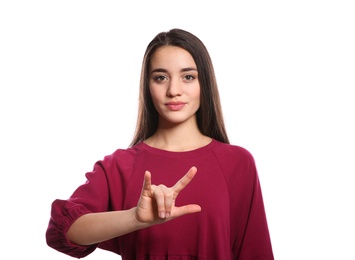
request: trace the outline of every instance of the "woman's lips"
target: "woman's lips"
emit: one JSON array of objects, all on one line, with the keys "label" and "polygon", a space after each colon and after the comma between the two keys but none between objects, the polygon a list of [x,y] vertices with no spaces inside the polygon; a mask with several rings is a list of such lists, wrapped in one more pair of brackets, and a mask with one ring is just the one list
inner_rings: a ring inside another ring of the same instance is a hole
[{"label": "woman's lips", "polygon": [[169,110],[173,111],[177,111],[182,109],[185,105],[185,103],[183,102],[169,102],[165,104],[167,105],[165,106],[167,106]]}]

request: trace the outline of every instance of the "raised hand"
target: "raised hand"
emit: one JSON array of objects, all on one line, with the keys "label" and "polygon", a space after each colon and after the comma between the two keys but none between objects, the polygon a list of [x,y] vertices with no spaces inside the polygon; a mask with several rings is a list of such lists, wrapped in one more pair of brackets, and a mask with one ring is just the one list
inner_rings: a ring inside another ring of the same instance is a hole
[{"label": "raised hand", "polygon": [[190,182],[194,177],[197,171],[196,167],[191,167],[187,173],[172,187],[166,187],[164,184],[156,185],[151,184],[151,173],[148,171],[145,172],[142,192],[136,210],[136,217],[139,222],[151,225],[164,222],[184,215],[201,211],[201,207],[195,204],[191,204],[178,207],[175,206],[175,201],[178,195]]}]

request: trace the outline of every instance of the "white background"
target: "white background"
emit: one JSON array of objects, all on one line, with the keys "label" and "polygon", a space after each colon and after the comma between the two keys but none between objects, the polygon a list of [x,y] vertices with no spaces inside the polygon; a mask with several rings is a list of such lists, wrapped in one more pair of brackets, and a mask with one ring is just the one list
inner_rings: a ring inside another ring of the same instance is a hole
[{"label": "white background", "polygon": [[[94,163],[116,149],[127,147],[132,139],[136,118],[139,77],[142,58],[147,44],[157,33],[176,27],[188,30],[197,35],[209,49],[216,71],[228,133],[232,143],[245,147],[254,155],[259,172],[275,256],[276,260],[355,259],[354,243],[355,225],[354,200],[355,148],[355,9],[352,1],[317,1],[313,0],[279,1],[121,1],[9,1],[0,2],[0,94],[1,230],[1,259],[73,259],[48,247],[45,240],[51,202],[57,198],[66,199],[84,180],[85,172],[90,171]],[[121,259],[116,255],[99,249],[85,259]]]}]

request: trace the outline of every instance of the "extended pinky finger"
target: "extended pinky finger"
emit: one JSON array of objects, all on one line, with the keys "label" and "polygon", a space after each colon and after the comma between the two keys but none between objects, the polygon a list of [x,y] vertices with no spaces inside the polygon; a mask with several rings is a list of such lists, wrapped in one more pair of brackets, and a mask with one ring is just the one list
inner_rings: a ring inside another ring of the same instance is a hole
[{"label": "extended pinky finger", "polygon": [[144,179],[142,193],[146,193],[150,194],[151,190],[151,173],[148,171],[146,171],[144,175]]}]

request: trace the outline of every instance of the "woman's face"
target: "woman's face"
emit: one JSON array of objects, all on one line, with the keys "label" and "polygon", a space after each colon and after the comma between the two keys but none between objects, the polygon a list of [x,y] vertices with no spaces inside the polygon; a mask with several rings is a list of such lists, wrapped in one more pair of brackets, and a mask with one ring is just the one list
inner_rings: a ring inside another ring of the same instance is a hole
[{"label": "woman's face", "polygon": [[166,125],[177,124],[188,122],[195,122],[196,118],[196,112],[200,105],[200,85],[198,79],[198,73],[196,65],[193,58],[190,53],[180,47],[172,46],[162,46],[155,51],[151,58],[149,77],[149,87],[153,103],[159,115],[159,125],[166,124]]}]

